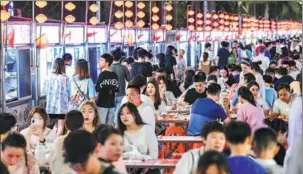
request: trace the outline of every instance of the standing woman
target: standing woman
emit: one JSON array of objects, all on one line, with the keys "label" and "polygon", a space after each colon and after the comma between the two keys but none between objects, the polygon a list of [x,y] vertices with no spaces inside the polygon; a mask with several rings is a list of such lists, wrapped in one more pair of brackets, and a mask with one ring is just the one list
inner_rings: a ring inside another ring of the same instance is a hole
[{"label": "standing woman", "polygon": [[175,69],[177,68],[175,68],[177,64],[176,58],[174,57],[176,53],[175,52],[175,48],[171,45],[169,45],[166,49],[165,62],[166,66],[167,76],[170,80],[174,80],[175,78]]},{"label": "standing woman", "polygon": [[208,60],[209,56],[207,52],[204,52],[202,58],[203,58],[201,62],[200,63],[200,70],[203,72],[207,75],[209,75],[210,72],[211,62]]},{"label": "standing woman", "polygon": [[230,56],[228,58],[228,64],[236,64],[238,62],[237,49],[236,47],[233,47],[230,53]]},{"label": "standing woman", "polygon": [[249,89],[249,88],[243,86],[239,88],[238,92],[240,104],[239,103],[239,108],[237,112],[237,119],[238,121],[242,121],[248,123],[252,130],[252,134],[258,129],[266,126],[264,122],[265,117],[263,111],[263,110],[260,105],[257,102],[256,103],[253,95]]},{"label": "standing woman", "polygon": [[53,72],[47,76],[44,85],[44,89],[46,96],[46,111],[49,115],[50,119],[58,119],[57,125],[58,127],[57,132],[57,136],[60,136],[63,132],[65,115],[68,111],[69,101],[69,92],[70,84],[68,76],[65,73],[65,68],[64,61],[62,58],[58,58],[54,60],[53,68]]},{"label": "standing woman", "polygon": [[70,106],[69,110],[78,109],[81,104],[82,103],[88,100],[94,99],[96,96],[96,92],[94,84],[91,78],[90,79],[90,75],[88,67],[88,62],[84,59],[79,59],[76,64],[75,75],[72,76],[70,80],[71,86],[71,97]]}]

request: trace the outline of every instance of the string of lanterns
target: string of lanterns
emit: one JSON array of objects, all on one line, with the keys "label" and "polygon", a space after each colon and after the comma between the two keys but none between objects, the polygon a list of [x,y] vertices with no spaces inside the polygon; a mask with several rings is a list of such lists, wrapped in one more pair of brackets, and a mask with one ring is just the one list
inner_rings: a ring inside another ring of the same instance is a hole
[{"label": "string of lanterns", "polygon": [[165,18],[166,24],[166,30],[168,31],[172,30],[173,26],[172,28],[171,22],[173,18],[171,14],[171,13],[173,9],[171,2],[167,3],[165,6],[166,14]]},{"label": "string of lanterns", "polygon": [[187,28],[189,31],[193,31],[195,28],[194,24],[195,20],[194,17],[195,13],[191,6],[188,6],[187,9]]},{"label": "string of lanterns", "polygon": [[115,6],[119,9],[115,12],[114,16],[119,20],[115,23],[115,28],[120,29],[122,29],[124,26],[123,20],[124,14],[122,9],[120,8],[123,8],[124,2],[122,1],[115,1],[114,5],[115,3]]},{"label": "string of lanterns", "polygon": [[[66,6],[64,6],[66,10],[70,11],[69,12],[73,11],[76,7],[75,4],[71,3],[73,2],[68,2],[68,3],[64,5]],[[77,19],[72,15],[70,14],[65,17],[65,21],[68,23],[72,23]]]},{"label": "string of lanterns", "polygon": [[152,17],[151,19],[152,21],[151,24],[152,22],[151,27],[153,30],[156,30],[160,27],[158,23],[159,19],[160,19],[158,15],[159,9],[155,4],[154,8],[153,6],[151,10],[152,12]]},{"label": "string of lanterns", "polygon": [[38,0],[40,1],[36,1],[35,4],[37,7],[41,9],[41,13],[36,16],[35,18],[38,23],[42,23],[46,22],[47,18],[47,16],[42,13],[42,9],[47,6],[47,2],[44,0]]},{"label": "string of lanterns", "polygon": [[[98,18],[96,16],[92,16],[94,17],[91,17],[89,21],[92,25],[96,25],[100,22]],[[94,13],[95,13],[99,10],[99,6],[96,4],[92,4],[91,6],[90,4],[89,10]]]},{"label": "string of lanterns", "polygon": [[137,5],[138,10],[137,15],[138,18],[136,26],[140,28],[143,28],[145,25],[145,21],[144,23],[143,19],[145,16],[145,12],[144,14],[143,10],[145,7],[145,3],[141,2],[140,1]]}]

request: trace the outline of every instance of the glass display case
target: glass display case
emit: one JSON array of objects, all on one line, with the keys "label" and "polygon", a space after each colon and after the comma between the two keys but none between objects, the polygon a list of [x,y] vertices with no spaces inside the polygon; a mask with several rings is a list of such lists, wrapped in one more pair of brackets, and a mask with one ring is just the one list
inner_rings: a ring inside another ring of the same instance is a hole
[{"label": "glass display case", "polygon": [[7,49],[7,57],[5,61],[5,78],[4,82],[5,88],[6,101],[8,102],[17,100],[22,99],[30,98],[32,93],[31,88],[31,62],[30,49],[9,49],[11,48]]},{"label": "glass display case", "polygon": [[45,79],[45,77],[49,75],[52,71],[53,61],[57,58],[61,57],[63,52],[62,47],[60,46],[55,46],[53,47],[48,47],[40,50],[39,61],[39,78],[40,92],[40,96],[44,96],[43,87]]}]

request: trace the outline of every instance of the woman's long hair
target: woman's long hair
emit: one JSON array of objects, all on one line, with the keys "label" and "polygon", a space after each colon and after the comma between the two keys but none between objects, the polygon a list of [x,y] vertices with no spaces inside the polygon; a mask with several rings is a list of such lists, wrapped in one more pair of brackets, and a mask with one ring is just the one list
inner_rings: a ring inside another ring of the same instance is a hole
[{"label": "woman's long hair", "polygon": [[54,60],[53,65],[53,73],[58,74],[64,74],[66,73],[64,61],[62,58],[58,58]]},{"label": "woman's long hair", "polygon": [[[146,86],[149,86],[148,85],[148,84],[152,84],[154,86],[155,90],[154,98],[155,98],[154,102],[154,106],[156,110],[158,110],[160,105],[161,105],[161,99],[159,89],[159,87],[156,81],[153,80],[148,82]],[[146,88],[146,95],[149,96],[147,92],[147,87]]]},{"label": "woman's long hair", "polygon": [[242,96],[240,97],[246,100],[251,104],[255,106],[256,106],[255,100],[253,95],[249,89],[250,88],[246,87],[243,86],[239,88],[238,91],[238,96]]},{"label": "woman's long hair", "polygon": [[120,108],[118,112],[118,122],[117,127],[118,125],[118,130],[120,130],[123,135],[125,130],[126,130],[126,126],[123,123],[121,119],[122,110],[126,107],[127,107],[134,118],[135,123],[138,125],[143,125],[145,124],[142,119],[142,117],[141,117],[137,108],[134,104],[130,103],[127,103],[123,104]]},{"label": "woman's long hair", "polygon": [[88,62],[84,59],[79,59],[76,64],[76,68],[75,75],[77,75],[80,81],[81,80],[90,78],[90,74],[88,66]]}]

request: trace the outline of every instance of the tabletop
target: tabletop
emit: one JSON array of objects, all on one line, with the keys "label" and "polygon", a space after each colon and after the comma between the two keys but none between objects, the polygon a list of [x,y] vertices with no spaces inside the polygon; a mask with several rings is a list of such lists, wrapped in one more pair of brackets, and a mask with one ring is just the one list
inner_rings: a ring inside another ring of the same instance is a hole
[{"label": "tabletop", "polygon": [[177,159],[159,159],[155,160],[149,160],[145,161],[137,160],[126,160],[124,161],[127,168],[152,168],[150,167],[159,168],[174,168],[176,165],[178,161]]},{"label": "tabletop", "polygon": [[201,143],[202,141],[202,137],[192,136],[161,136],[157,138],[158,142],[161,143]]}]

